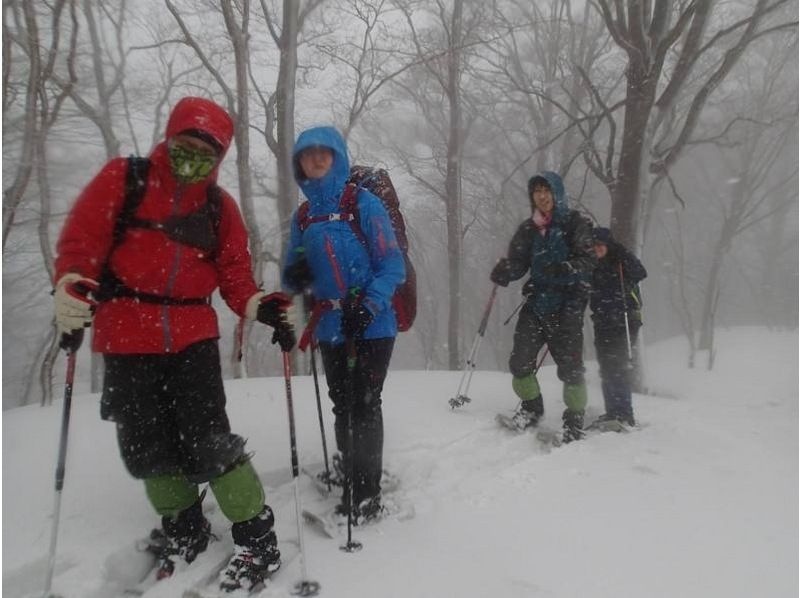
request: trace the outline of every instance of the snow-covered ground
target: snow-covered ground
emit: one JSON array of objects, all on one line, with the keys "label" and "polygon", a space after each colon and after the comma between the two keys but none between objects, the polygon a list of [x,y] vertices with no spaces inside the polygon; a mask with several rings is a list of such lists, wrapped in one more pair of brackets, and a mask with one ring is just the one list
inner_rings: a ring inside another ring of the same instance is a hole
[{"label": "snow-covered ground", "polygon": [[[774,333],[756,327],[717,332],[719,349],[715,371],[687,370],[685,341],[677,338],[648,348],[649,383],[657,396],[635,396],[635,406],[641,429],[629,435],[605,434],[547,452],[531,433],[517,436],[496,427],[494,414],[516,406],[508,374],[478,371],[473,378],[470,404],[454,412],[446,404],[458,385],[458,373],[391,371],[383,398],[386,433],[385,466],[400,475],[403,496],[414,504],[417,516],[406,522],[390,521],[354,532],[365,548],[354,555],[339,551],[337,543],[304,527],[308,575],[321,583],[323,597],[626,597],[711,598],[796,597],[798,591],[798,334]],[[139,482],[128,478],[118,458],[113,426],[99,420],[97,395],[81,395],[74,399],[54,590],[69,598],[111,598],[120,595],[109,574],[110,562],[157,523]],[[53,512],[53,481],[62,401],[45,410],[32,405],[3,413],[3,597],[17,598],[41,594]],[[279,541],[292,543],[297,537],[283,379],[253,379],[227,382],[229,411],[234,430],[248,437],[271,504],[277,513]],[[322,453],[312,382],[307,376],[293,380],[301,463],[320,462]],[[547,422],[558,426],[563,405],[553,366],[541,370]],[[300,575],[295,559],[263,596],[283,596]],[[210,497],[205,501],[221,547],[230,542],[226,522]],[[587,363],[591,410],[599,414],[602,404],[595,363]],[[147,592],[147,598],[180,596],[180,576]],[[307,479],[301,477],[303,503],[316,504],[320,498]],[[329,447],[333,442],[332,419],[325,405]]]}]

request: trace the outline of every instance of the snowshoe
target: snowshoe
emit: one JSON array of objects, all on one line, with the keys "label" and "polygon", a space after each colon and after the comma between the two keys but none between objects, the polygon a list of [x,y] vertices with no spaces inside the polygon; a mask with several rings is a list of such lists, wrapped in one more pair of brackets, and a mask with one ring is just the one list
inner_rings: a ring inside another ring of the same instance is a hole
[{"label": "snowshoe", "polygon": [[529,428],[533,428],[538,424],[544,413],[543,401],[541,395],[532,400],[521,401],[519,406],[511,417],[499,413],[496,419],[502,425],[512,430],[521,432]]},{"label": "snowshoe", "polygon": [[591,430],[597,430],[603,432],[627,432],[636,425],[635,420],[632,415],[627,416],[605,413],[591,423],[587,428]]}]

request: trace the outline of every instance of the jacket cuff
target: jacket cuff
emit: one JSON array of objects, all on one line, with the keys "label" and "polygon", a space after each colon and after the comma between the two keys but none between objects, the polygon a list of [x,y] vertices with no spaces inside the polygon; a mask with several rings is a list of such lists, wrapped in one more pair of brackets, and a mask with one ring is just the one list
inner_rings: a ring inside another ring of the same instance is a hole
[{"label": "jacket cuff", "polygon": [[245,317],[247,320],[254,321],[257,319],[257,314],[261,299],[267,294],[263,291],[258,291],[249,298],[246,305],[245,312]]}]

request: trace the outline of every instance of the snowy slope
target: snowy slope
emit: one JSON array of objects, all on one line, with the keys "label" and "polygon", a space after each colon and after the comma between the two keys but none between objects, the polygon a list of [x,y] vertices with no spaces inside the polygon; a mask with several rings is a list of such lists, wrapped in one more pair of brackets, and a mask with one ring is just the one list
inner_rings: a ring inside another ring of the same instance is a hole
[{"label": "snowy slope", "polygon": [[[391,371],[385,388],[386,466],[401,477],[403,494],[417,507],[415,519],[355,531],[365,549],[356,555],[339,552],[337,543],[305,528],[308,570],[326,597],[686,597],[795,597],[798,592],[798,350],[796,333],[772,333],[758,327],[718,332],[719,352],[715,372],[685,369],[685,340],[672,339],[648,350],[649,383],[660,396],[635,396],[635,405],[642,429],[630,435],[604,434],[548,452],[529,434],[515,436],[495,427],[495,412],[516,407],[507,374],[477,371],[470,392],[474,402],[454,412],[446,404],[458,384],[458,373]],[[109,555],[124,555],[131,541],[156,524],[140,484],[125,475],[117,454],[113,426],[99,420],[97,395],[75,396],[54,589],[68,598],[111,598],[120,594],[108,574]],[[53,510],[53,476],[61,410],[61,400],[51,408],[26,407],[5,412],[3,427],[3,597],[18,598],[41,592]],[[229,409],[234,430],[246,436],[278,517],[279,541],[297,541],[290,468],[288,428],[282,378],[227,382]],[[320,462],[322,453],[311,378],[297,376],[293,381],[301,463]],[[558,425],[562,408],[555,370],[549,366],[541,374],[548,423]],[[206,502],[222,550],[230,541],[225,522],[211,497]],[[589,362],[590,408],[599,414],[601,402],[595,364]],[[294,561],[268,596],[280,596],[299,575]],[[180,577],[145,596],[180,596]],[[320,500],[308,480],[300,479],[304,504]],[[332,420],[325,406],[329,445],[333,443]]]}]

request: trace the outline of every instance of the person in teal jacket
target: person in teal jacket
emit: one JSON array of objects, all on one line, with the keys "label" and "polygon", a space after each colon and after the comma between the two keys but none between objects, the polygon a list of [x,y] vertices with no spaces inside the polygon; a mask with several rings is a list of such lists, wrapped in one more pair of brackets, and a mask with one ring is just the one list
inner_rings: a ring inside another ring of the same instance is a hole
[{"label": "person in teal jacket", "polygon": [[[302,132],[297,139],[293,152],[295,178],[308,203],[293,215],[289,242],[282,272],[283,287],[298,294],[310,286],[320,317],[313,331],[319,343],[331,399],[334,405],[336,441],[345,472],[349,470],[351,457],[347,450],[348,416],[352,413],[353,443],[353,513],[358,520],[374,518],[381,513],[380,486],[382,472],[383,428],[381,393],[398,328],[391,300],[396,288],[405,278],[405,264],[387,212],[380,199],[368,191],[347,186],[350,168],[345,141],[334,127],[316,127]],[[348,367],[348,348],[351,340],[357,357],[353,370]],[[352,208],[345,208],[343,201],[346,193],[354,194]],[[339,511],[346,514],[347,500],[344,496]]]},{"label": "person in teal jacket", "polygon": [[582,438],[584,413],[587,400],[583,361],[583,320],[589,294],[592,272],[597,260],[593,251],[591,223],[577,211],[569,209],[561,177],[555,172],[545,171],[530,178],[527,186],[533,215],[521,224],[510,243],[507,257],[501,259],[492,271],[490,278],[496,285],[505,286],[530,272],[530,278],[522,288],[526,299],[518,320],[509,365],[513,378],[512,387],[522,402],[513,419],[519,431],[535,426],[544,413],[544,404],[535,371],[537,355],[545,342],[557,366],[557,375],[563,382],[563,399],[567,407],[563,414],[563,440],[567,442]]}]

